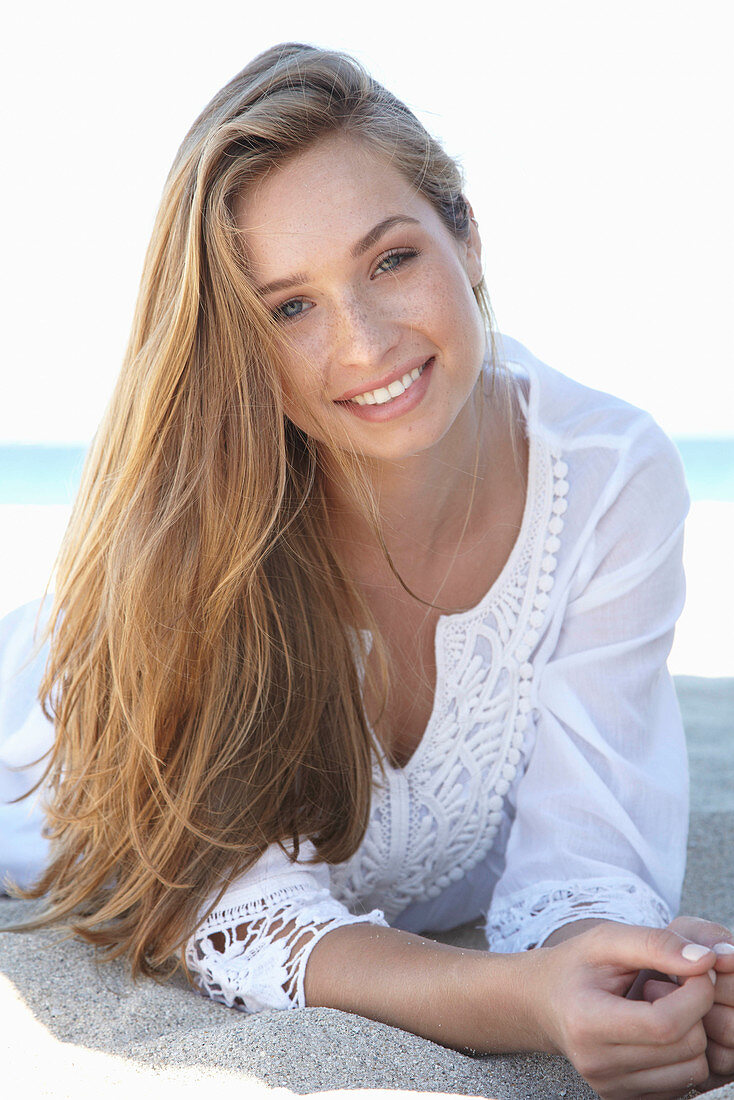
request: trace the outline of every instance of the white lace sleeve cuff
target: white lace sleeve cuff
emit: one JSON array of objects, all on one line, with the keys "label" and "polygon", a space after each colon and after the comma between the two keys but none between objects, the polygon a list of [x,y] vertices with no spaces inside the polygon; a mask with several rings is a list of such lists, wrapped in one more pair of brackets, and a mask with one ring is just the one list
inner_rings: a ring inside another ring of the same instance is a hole
[{"label": "white lace sleeve cuff", "polygon": [[563,882],[540,882],[502,899],[499,904],[490,908],[485,929],[490,950],[503,953],[526,951],[542,944],[552,933],[566,924],[589,918],[596,918],[654,927],[664,927],[673,918],[667,906],[652,889],[638,878],[624,879],[609,877],[591,881]]},{"label": "white lace sleeve cuff", "polygon": [[187,944],[186,960],[197,986],[202,993],[223,1004],[250,1013],[266,1009],[285,1009],[305,1006],[304,983],[305,967],[311,952],[322,936],[340,926],[364,922],[388,926],[380,909],[358,916],[353,915],[325,889],[304,884],[291,884],[266,896],[213,911]]}]

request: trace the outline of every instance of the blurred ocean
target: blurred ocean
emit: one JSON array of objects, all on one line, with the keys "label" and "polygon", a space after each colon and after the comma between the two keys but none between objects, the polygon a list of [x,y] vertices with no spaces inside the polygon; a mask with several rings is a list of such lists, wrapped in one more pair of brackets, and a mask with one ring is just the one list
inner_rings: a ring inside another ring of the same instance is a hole
[{"label": "blurred ocean", "polygon": [[[0,504],[53,505],[69,505],[73,500],[78,484],[85,453],[84,447],[27,445],[0,445]],[[734,501],[734,436],[727,438],[687,438],[674,440],[683,460],[692,501]]]}]

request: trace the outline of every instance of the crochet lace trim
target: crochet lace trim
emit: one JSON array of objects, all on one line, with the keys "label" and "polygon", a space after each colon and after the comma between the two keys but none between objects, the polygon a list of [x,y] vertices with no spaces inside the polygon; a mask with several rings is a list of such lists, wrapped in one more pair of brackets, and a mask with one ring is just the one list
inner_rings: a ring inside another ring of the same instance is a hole
[{"label": "crochet lace trim", "polygon": [[200,927],[186,946],[186,960],[199,990],[210,998],[232,1008],[251,1013],[266,1009],[305,1007],[304,981],[306,964],[315,945],[327,932],[344,925],[365,922],[386,925],[383,913],[377,910],[362,916],[352,916],[333,898],[327,889],[317,889],[305,884],[294,884],[267,892],[267,896],[214,911]]},{"label": "crochet lace trim", "polygon": [[534,703],[534,668],[531,658],[546,622],[569,492],[568,468],[559,451],[539,436],[531,436],[528,499],[520,535],[500,578],[474,610],[440,618],[436,638],[437,672],[434,708],[425,733],[413,757],[401,770],[386,765],[385,783],[376,761],[371,819],[361,847],[348,862],[330,867],[332,893],[352,911],[379,904],[391,921],[414,901],[437,897],[452,882],[462,878],[486,857],[508,815],[507,793],[519,781],[526,765],[527,735]]},{"label": "crochet lace trim", "polygon": [[590,918],[596,918],[655,927],[665,927],[672,918],[671,912],[654,891],[639,879],[633,881],[605,876],[590,883],[582,880],[560,884],[553,882],[539,883],[518,892],[500,906],[490,908],[485,930],[490,950],[503,953],[511,953],[529,950],[543,944],[554,931],[568,923]]}]

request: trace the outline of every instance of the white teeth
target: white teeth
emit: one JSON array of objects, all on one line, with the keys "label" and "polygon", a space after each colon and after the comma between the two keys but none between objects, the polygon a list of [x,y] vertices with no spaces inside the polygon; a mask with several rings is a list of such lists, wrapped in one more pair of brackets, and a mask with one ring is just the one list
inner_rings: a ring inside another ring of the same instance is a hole
[{"label": "white teeth", "polygon": [[386,387],[381,387],[372,391],[367,391],[350,399],[354,403],[361,405],[381,405],[401,395],[419,378],[423,371],[425,364],[406,373],[400,380],[395,380]]}]

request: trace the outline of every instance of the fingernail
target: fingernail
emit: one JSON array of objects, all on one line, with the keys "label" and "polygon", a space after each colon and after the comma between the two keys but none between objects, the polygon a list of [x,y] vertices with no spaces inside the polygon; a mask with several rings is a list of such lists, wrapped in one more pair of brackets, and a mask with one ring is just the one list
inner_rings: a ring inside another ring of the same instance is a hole
[{"label": "fingernail", "polygon": [[734,945],[725,942],[721,942],[714,945],[713,949],[717,955],[727,955],[734,954]]},{"label": "fingernail", "polygon": [[715,984],[716,986],[717,976],[715,970],[711,969],[708,972],[710,978],[714,986]]},{"label": "fingernail", "polygon": [[700,944],[689,943],[685,945],[681,952],[683,957],[687,960],[696,962],[709,953],[710,949]]}]

